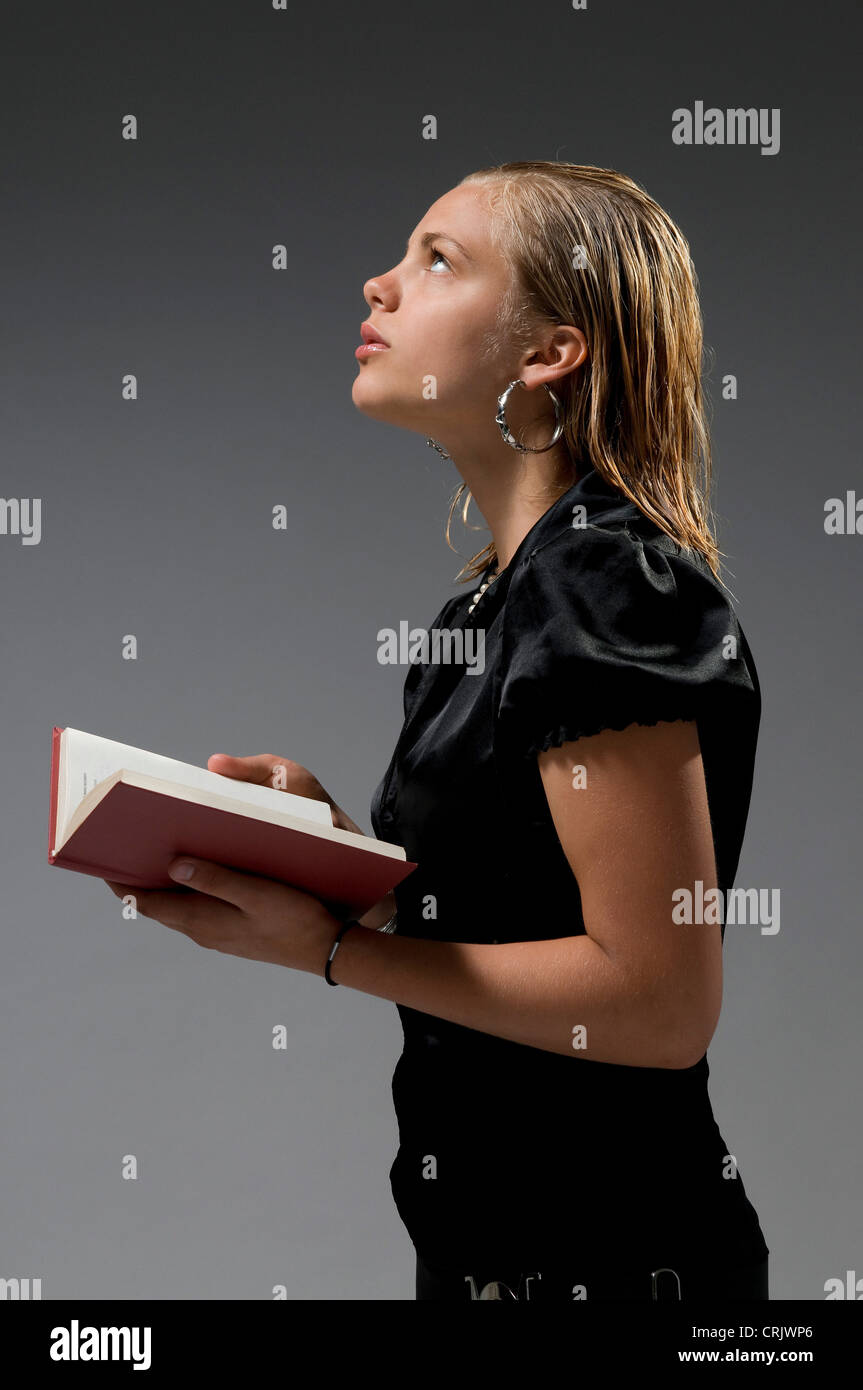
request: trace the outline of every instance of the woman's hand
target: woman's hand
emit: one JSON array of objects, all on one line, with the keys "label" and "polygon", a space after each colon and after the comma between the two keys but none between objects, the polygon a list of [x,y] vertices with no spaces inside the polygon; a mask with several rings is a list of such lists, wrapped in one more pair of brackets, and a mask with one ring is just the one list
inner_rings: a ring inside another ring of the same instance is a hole
[{"label": "woman's hand", "polygon": [[[145,890],[104,879],[117,897],[134,895],[136,911],[188,936],[199,946],[248,959],[269,962],[322,976],[334,940],[341,924],[315,896],[263,877],[242,872],[208,861],[182,856],[169,865],[170,876],[186,886],[175,890]],[[184,878],[179,871],[184,864],[194,868],[192,878]]]},{"label": "woman's hand", "polygon": [[266,754],[237,757],[224,754],[211,755],[208,761],[208,770],[232,778],[270,787],[297,795],[327,802],[332,812],[334,826],[362,834],[361,828],[353,822],[326,791],[310,770],[292,760],[273,755]]},{"label": "woman's hand", "polygon": [[[289,759],[267,754],[236,757],[224,754],[211,755],[208,761],[208,770],[236,779],[269,786],[312,799],[326,801],[331,809],[333,824],[336,828],[364,835],[361,828],[349,817],[326,791],[309,769]],[[359,919],[362,925],[373,930],[379,929],[392,917],[396,906],[394,893],[391,891]]]}]

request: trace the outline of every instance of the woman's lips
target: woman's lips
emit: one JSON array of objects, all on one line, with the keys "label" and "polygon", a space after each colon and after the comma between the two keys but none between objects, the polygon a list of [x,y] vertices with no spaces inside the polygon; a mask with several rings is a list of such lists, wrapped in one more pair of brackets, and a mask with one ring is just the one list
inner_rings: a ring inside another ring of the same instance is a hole
[{"label": "woman's lips", "polygon": [[376,353],[389,350],[388,346],[380,342],[374,341],[359,345],[355,351],[355,357],[360,360],[371,356]]}]

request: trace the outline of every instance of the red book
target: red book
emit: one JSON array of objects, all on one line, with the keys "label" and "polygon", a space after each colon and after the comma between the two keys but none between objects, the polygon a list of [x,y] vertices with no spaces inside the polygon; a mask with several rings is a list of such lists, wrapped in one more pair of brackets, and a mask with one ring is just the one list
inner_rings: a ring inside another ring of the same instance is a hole
[{"label": "red book", "polygon": [[360,916],[409,875],[416,866],[401,847],[333,826],[330,804],[269,787],[238,781],[199,767],[76,730],[53,727],[48,863],[140,888],[178,888],[167,872],[168,863],[183,853],[279,881],[318,897],[336,915]]}]

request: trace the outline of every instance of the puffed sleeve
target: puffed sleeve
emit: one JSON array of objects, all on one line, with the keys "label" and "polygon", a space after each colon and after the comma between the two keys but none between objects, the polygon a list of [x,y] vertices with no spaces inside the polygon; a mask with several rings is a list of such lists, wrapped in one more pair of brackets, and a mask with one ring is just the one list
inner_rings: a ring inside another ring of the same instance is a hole
[{"label": "puffed sleeve", "polygon": [[497,717],[497,738],[512,754],[526,756],[603,730],[682,719],[722,719],[728,726],[757,727],[760,705],[757,673],[728,595],[704,562],[670,543],[642,537],[626,529],[571,528],[526,556],[513,576],[507,596]]}]

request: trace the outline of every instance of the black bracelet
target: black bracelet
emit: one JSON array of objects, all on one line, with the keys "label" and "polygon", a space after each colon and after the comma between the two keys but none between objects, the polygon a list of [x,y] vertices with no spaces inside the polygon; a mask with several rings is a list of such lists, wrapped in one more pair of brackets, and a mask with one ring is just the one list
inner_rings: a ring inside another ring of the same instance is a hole
[{"label": "black bracelet", "polygon": [[351,927],[362,925],[355,919],[349,919],[341,927],[335,939],[325,966],[324,976],[328,984],[332,986],[337,986],[338,982],[332,980],[330,973],[330,966],[337,949],[345,932]]}]

